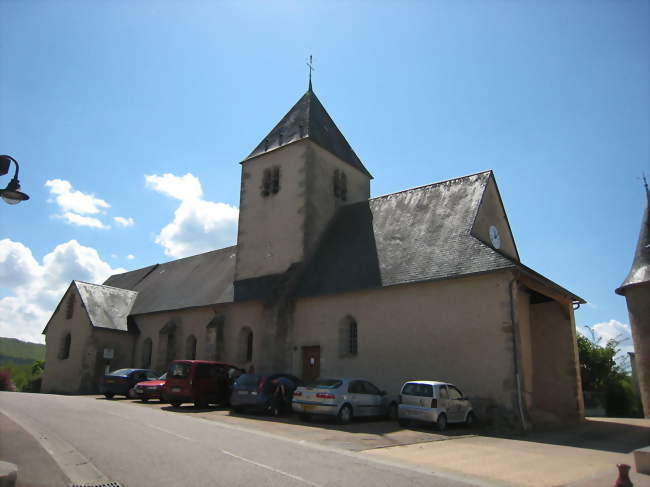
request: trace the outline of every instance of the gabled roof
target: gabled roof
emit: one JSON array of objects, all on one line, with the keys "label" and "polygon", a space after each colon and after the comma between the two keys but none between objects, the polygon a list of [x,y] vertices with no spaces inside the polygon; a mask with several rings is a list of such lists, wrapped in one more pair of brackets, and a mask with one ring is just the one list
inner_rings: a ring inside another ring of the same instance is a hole
[{"label": "gabled roof", "polygon": [[270,151],[302,139],[308,138],[350,165],[372,178],[371,174],[366,169],[310,87],[310,88],[282,119],[249,155],[245,160],[251,159]]},{"label": "gabled roof", "polygon": [[42,333],[46,333],[51,321],[61,308],[61,304],[72,288],[76,289],[83,304],[84,309],[93,327],[122,331],[128,331],[128,316],[130,315],[137,296],[136,292],[109,286],[89,283],[74,280],[70,285]]},{"label": "gabled roof", "polygon": [[643,217],[635,254],[634,259],[629,274],[619,288],[614,291],[618,294],[624,295],[627,287],[646,283],[650,283],[650,192],[646,183],[645,187],[646,197],[646,207]]},{"label": "gabled roof", "polygon": [[133,315],[177,309],[214,305],[233,301],[233,285],[236,256],[236,248],[234,246],[133,271],[112,276],[103,284],[113,286],[119,286],[138,292],[138,297],[132,310]]},{"label": "gabled roof", "polygon": [[514,262],[471,235],[470,231],[491,171],[487,171],[384,196],[342,207],[329,228],[307,269],[299,289],[300,295],[344,292],[357,289],[381,287],[423,281],[449,278],[515,267]]}]

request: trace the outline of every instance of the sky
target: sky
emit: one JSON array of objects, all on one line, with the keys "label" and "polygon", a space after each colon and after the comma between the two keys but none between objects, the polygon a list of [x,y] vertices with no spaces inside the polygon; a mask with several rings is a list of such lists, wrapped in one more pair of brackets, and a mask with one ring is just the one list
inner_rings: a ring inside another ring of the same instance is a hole
[{"label": "sky", "polygon": [[[44,342],[41,332],[72,279],[102,283],[109,275],[236,244],[241,162],[307,89],[309,55],[313,55],[313,89],[373,177],[372,197],[490,169],[494,171],[522,262],[589,302],[575,312],[578,328],[604,340],[619,337],[625,350],[632,350],[625,299],[613,293],[629,272],[645,205],[641,174],[650,172],[650,2],[646,1],[309,1],[172,1],[0,0],[0,152],[19,160],[21,187],[32,199],[15,206],[0,205],[0,335]],[[0,178],[3,187],[14,172]]]}]

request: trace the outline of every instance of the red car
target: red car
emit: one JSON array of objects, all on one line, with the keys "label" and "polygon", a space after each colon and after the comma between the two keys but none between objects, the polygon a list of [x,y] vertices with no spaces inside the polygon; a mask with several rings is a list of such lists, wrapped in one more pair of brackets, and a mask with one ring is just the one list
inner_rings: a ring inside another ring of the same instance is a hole
[{"label": "red car", "polygon": [[176,360],[170,364],[168,371],[168,378],[164,388],[165,397],[173,407],[178,407],[184,402],[193,402],[196,407],[205,407],[211,404],[227,404],[230,394],[230,390],[235,378],[245,371],[235,365],[219,362],[196,360]]},{"label": "red car", "polygon": [[165,387],[167,372],[155,380],[144,381],[138,383],[133,387],[131,397],[139,399],[146,403],[150,399],[159,399],[161,403],[165,401],[164,392],[164,385]]}]

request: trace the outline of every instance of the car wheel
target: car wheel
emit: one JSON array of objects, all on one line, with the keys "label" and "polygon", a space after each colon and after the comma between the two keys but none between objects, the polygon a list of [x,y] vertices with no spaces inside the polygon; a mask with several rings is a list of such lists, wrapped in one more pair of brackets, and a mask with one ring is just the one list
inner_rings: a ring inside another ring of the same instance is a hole
[{"label": "car wheel", "polygon": [[108,399],[112,399],[114,397],[114,393],[104,393],[104,396]]},{"label": "car wheel", "polygon": [[406,427],[410,425],[410,421],[408,419],[400,418],[398,420],[398,424],[403,427]]},{"label": "car wheel", "polygon": [[183,403],[180,401],[171,401],[170,403],[173,407],[178,408]]},{"label": "car wheel", "polygon": [[398,412],[398,408],[397,404],[393,403],[391,403],[388,408],[387,411],[387,419],[393,421],[397,419]]},{"label": "car wheel", "polygon": [[311,419],[311,415],[303,413],[299,414],[300,421],[306,422],[310,420]]},{"label": "car wheel", "polygon": [[467,427],[474,427],[476,424],[476,417],[474,413],[473,412],[469,412],[466,419],[465,423]]},{"label": "car wheel", "polygon": [[353,413],[352,408],[348,405],[344,405],[340,410],[338,414],[338,420],[340,424],[348,424],[352,421]]},{"label": "car wheel", "polygon": [[445,414],[441,413],[438,417],[436,424],[437,430],[441,432],[445,430],[447,426],[447,418]]},{"label": "car wheel", "polygon": [[199,400],[194,402],[194,407],[197,409],[204,409],[208,407],[208,405],[207,401],[203,400]]}]

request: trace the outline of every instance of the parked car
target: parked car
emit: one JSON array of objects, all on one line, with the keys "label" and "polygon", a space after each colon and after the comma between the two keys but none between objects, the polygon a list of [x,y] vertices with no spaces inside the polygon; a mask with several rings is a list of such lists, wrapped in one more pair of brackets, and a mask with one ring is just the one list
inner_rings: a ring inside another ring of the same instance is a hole
[{"label": "parked car", "polygon": [[434,423],[440,431],[444,431],[448,423],[464,423],[469,426],[475,424],[476,418],[471,403],[454,384],[443,382],[418,380],[406,382],[402,387],[399,399],[398,420],[401,425],[406,426],[412,421]]},{"label": "parked car", "polygon": [[295,390],[293,396],[292,409],[300,414],[301,419],[308,419],[313,415],[325,415],[337,417],[340,423],[345,424],[349,423],[353,417],[366,416],[385,416],[395,419],[397,409],[397,398],[388,396],[386,391],[382,391],[375,385],[364,379],[338,378],[340,379],[319,379],[308,385],[299,387]]},{"label": "parked car", "polygon": [[[302,381],[296,377],[289,374],[277,373],[268,375],[244,374],[238,377],[232,387],[230,402],[231,408],[236,412],[252,409],[271,413],[276,415],[282,412],[283,407],[290,409],[294,390],[300,385],[302,385]],[[273,396],[278,386],[278,381],[283,385],[284,391],[284,396],[279,401],[275,401]],[[274,404],[281,401],[282,405]]]},{"label": "parked car", "polygon": [[166,380],[167,373],[154,380],[140,382],[135,385],[132,390],[131,396],[146,402],[150,399],[159,399],[162,403],[165,400],[163,390]]},{"label": "parked car", "polygon": [[163,391],[172,406],[177,407],[184,402],[192,402],[197,407],[205,407],[211,404],[227,404],[230,396],[230,390],[235,378],[242,374],[244,370],[228,363],[197,360],[176,360],[170,364],[167,375],[167,379]]},{"label": "parked car", "polygon": [[107,398],[112,398],[116,395],[123,395],[129,398],[129,391],[139,382],[150,380],[154,380],[158,378],[160,374],[150,369],[138,369],[126,368],[116,370],[104,376],[100,385],[101,393]]}]

